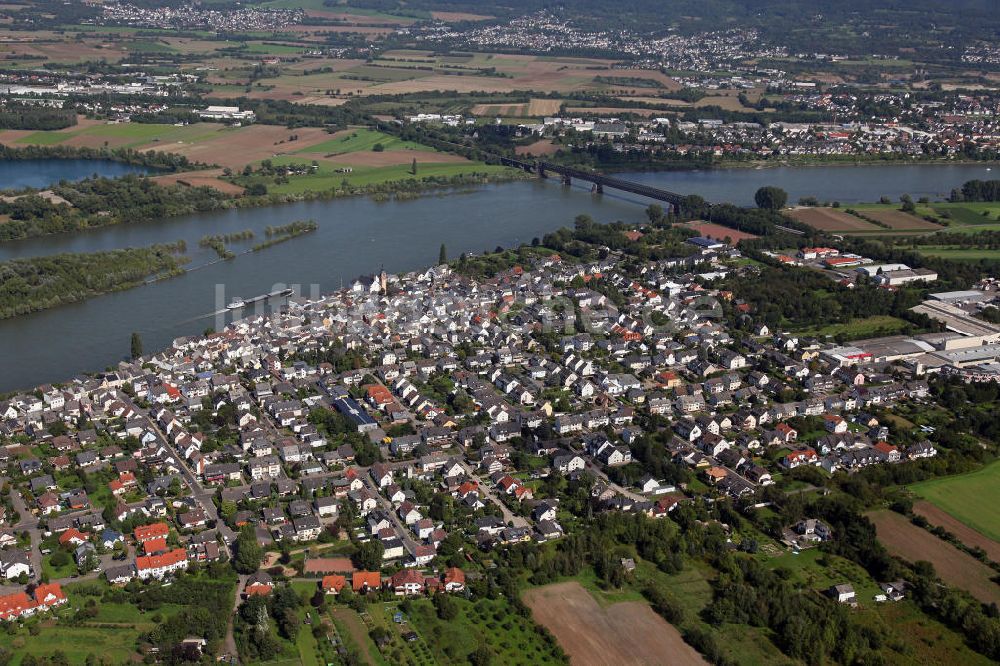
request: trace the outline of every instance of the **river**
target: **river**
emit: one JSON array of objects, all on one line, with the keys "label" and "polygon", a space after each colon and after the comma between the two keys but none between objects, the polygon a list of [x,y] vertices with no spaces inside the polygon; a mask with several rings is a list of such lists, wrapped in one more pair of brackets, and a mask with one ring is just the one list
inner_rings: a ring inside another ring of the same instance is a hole
[{"label": "river", "polygon": [[[577,214],[587,213],[600,222],[644,220],[645,199],[607,192],[602,196],[591,195],[587,187],[563,187],[556,179],[487,186],[466,191],[434,194],[410,201],[377,203],[367,198],[295,203],[276,207],[223,211],[126,226],[107,227],[74,234],[0,244],[0,260],[70,251],[89,251],[185,240],[194,271],[179,277],[69,305],[0,322],[0,391],[25,388],[113,365],[128,353],[130,333],[140,332],[147,352],[165,347],[176,337],[197,334],[222,322],[209,315],[236,296],[248,298],[288,285],[298,285],[302,294],[332,291],[366,273],[411,271],[435,263],[441,243],[445,243],[450,257],[526,243],[571,222]],[[876,200],[881,195],[943,196],[966,180],[991,177],[983,165],[924,165],[912,166],[815,167],[630,174],[622,175],[678,192],[699,194],[710,201],[749,204],[760,185],[775,185],[788,189],[792,201],[807,195],[844,202]],[[312,218],[320,225],[317,231],[230,261],[213,263],[214,252],[197,246],[201,236],[253,229],[257,239],[231,245],[235,252],[263,239],[265,226]]]},{"label": "river", "polygon": [[44,188],[60,181],[77,181],[95,175],[113,178],[133,173],[147,173],[151,171],[145,167],[107,160],[61,159],[30,159],[26,160],[0,161],[0,189]]}]

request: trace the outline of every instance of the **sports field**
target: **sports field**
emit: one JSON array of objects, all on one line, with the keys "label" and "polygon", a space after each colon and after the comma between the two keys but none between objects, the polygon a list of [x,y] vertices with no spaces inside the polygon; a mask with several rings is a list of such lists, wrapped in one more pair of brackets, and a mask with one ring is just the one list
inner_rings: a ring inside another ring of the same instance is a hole
[{"label": "sports field", "polygon": [[1000,460],[975,472],[925,481],[911,486],[911,490],[969,527],[996,541],[1000,541]]}]

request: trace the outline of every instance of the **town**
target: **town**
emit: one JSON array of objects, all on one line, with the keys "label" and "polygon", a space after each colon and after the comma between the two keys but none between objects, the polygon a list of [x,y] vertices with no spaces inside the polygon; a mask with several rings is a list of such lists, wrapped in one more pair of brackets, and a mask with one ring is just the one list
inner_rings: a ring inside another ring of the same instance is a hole
[{"label": "town", "polygon": [[[949,333],[872,339],[845,346],[758,326],[736,337],[721,312],[733,295],[705,285],[747,269],[737,248],[720,241],[692,235],[682,257],[635,265],[620,251],[586,263],[544,249],[488,278],[472,278],[460,269],[475,256],[414,273],[373,276],[314,300],[294,296],[281,314],[246,316],[214,334],[175,340],[171,347],[102,373],[16,395],[0,403],[2,451],[11,486],[0,569],[10,585],[40,581],[33,602],[20,590],[0,599],[7,619],[44,611],[63,602],[59,584],[101,576],[113,585],[177,576],[192,563],[226,562],[243,534],[268,551],[308,550],[285,574],[334,594],[349,583],[357,593],[386,586],[398,595],[463,591],[468,548],[486,552],[506,545],[563,539],[580,520],[565,508],[567,488],[583,483],[595,510],[665,518],[681,504],[723,500],[767,506],[766,489],[802,466],[837,474],[935,456],[936,446],[872,415],[929,399],[928,373],[992,372],[999,377],[1000,328],[972,316],[996,291],[936,294],[921,308],[948,322]],[[867,270],[893,288],[892,274],[909,270],[846,257],[829,248],[803,248],[789,261],[803,270]],[[664,442],[671,479],[648,473],[663,465],[636,455],[653,435]],[[265,571],[240,575],[240,593],[266,596],[276,583]],[[326,557],[322,551],[348,539],[360,555]]]}]

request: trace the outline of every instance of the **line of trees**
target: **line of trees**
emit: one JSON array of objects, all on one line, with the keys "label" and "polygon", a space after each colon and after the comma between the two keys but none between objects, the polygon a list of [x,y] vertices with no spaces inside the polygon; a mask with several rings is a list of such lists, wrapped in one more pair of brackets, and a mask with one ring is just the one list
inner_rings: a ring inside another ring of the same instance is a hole
[{"label": "line of trees", "polygon": [[77,119],[75,111],[42,106],[33,106],[14,103],[9,103],[0,110],[0,129],[35,130],[56,130],[71,127],[77,124]]}]

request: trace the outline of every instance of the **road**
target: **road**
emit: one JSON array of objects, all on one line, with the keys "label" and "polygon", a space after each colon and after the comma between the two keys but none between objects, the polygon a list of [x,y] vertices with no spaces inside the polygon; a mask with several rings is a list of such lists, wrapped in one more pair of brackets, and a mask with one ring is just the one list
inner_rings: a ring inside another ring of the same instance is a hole
[{"label": "road", "polygon": [[402,540],[407,551],[412,553],[418,544],[412,535],[412,532],[403,523],[389,500],[382,495],[369,474],[366,472],[361,475],[362,481],[365,485],[366,489],[374,496],[379,504],[395,527],[395,530]]},{"label": "road", "polygon": [[592,473],[603,481],[615,492],[636,502],[645,502],[650,501],[650,498],[631,491],[611,481],[603,470],[592,463],[589,459],[585,458],[587,460],[586,467]]},{"label": "road", "polygon": [[183,479],[190,490],[193,497],[197,500],[209,519],[215,521],[216,528],[223,536],[227,550],[232,550],[228,547],[235,542],[236,532],[229,528],[220,517],[213,500],[214,490],[210,490],[203,487],[188,465],[183,456],[176,450],[155,421],[147,414],[142,415],[160,443],[166,448],[177,461]]},{"label": "road", "polygon": [[490,487],[479,476],[474,473],[469,465],[463,461],[460,464],[467,475],[478,484],[480,494],[494,504],[501,510],[504,522],[514,527],[521,528],[530,527],[530,523],[526,519],[511,512],[507,507],[493,492]]}]

